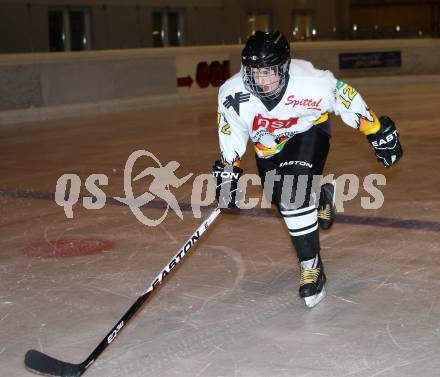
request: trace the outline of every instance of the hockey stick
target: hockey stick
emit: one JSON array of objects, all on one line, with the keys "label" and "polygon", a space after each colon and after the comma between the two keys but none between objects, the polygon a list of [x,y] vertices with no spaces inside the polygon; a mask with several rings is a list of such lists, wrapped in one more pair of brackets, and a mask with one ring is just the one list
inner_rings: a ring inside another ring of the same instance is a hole
[{"label": "hockey stick", "polygon": [[152,282],[146,291],[140,296],[93,351],[82,363],[76,364],[68,363],[51,357],[45,354],[35,350],[30,350],[26,353],[24,362],[26,367],[31,371],[36,373],[50,376],[71,377],[79,377],[87,370],[108,346],[119,334],[129,321],[139,310],[154,290],[159,287],[165,278],[170,272],[184,257],[222,211],[217,207],[198,229],[192,235],[177,253],[162,270]]}]

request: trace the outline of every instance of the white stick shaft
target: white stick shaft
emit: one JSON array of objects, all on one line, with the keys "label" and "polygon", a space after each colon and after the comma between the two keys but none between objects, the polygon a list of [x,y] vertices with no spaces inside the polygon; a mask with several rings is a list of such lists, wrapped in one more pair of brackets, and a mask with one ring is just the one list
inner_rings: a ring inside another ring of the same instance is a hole
[{"label": "white stick shaft", "polygon": [[152,291],[157,288],[168,274],[183,258],[208,228],[220,214],[221,210],[217,207],[210,215],[199,227],[184,244],[181,248],[176,254],[167,264],[151,283],[147,290],[143,294]]}]

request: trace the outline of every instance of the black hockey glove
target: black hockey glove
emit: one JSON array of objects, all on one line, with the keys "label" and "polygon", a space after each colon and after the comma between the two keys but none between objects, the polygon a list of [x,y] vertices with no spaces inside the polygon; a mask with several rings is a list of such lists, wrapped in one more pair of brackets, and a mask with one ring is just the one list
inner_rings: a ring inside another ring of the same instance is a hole
[{"label": "black hockey glove", "polygon": [[381,116],[379,119],[381,126],[377,133],[366,136],[373,148],[378,161],[382,162],[385,167],[389,167],[398,161],[402,157],[403,153],[399,139],[399,135],[392,119],[386,116]]},{"label": "black hockey glove", "polygon": [[214,164],[212,174],[215,180],[216,188],[216,199],[219,205],[219,208],[238,208],[238,203],[241,198],[242,194],[238,189],[238,183],[239,179],[243,173],[243,170],[238,167],[230,165],[224,165],[221,161],[217,160]]}]

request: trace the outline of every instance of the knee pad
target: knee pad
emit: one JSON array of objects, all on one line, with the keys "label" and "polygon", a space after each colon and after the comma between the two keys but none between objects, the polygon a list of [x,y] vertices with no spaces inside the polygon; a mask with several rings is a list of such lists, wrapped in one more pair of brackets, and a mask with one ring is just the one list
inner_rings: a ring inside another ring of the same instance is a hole
[{"label": "knee pad", "polygon": [[281,182],[277,182],[274,192],[273,199],[280,211],[296,210],[299,209],[308,208],[312,206],[318,207],[318,203],[320,192],[320,182],[321,176],[315,176],[308,174],[287,174],[282,176]]}]

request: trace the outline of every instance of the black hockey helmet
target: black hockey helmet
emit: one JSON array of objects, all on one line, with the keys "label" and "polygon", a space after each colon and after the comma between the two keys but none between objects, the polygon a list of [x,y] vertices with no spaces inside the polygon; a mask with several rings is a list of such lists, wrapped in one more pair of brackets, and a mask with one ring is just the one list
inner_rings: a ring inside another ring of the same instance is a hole
[{"label": "black hockey helmet", "polygon": [[[290,59],[290,47],[289,43],[283,34],[279,32],[268,32],[258,31],[249,38],[242,52],[242,76],[245,87],[249,92],[262,99],[275,99],[283,90],[288,80],[288,74]],[[261,78],[261,68],[266,68],[264,75],[268,76],[273,75],[277,75],[279,80],[271,83],[272,88],[264,88],[257,84],[255,74],[257,71]]]}]

